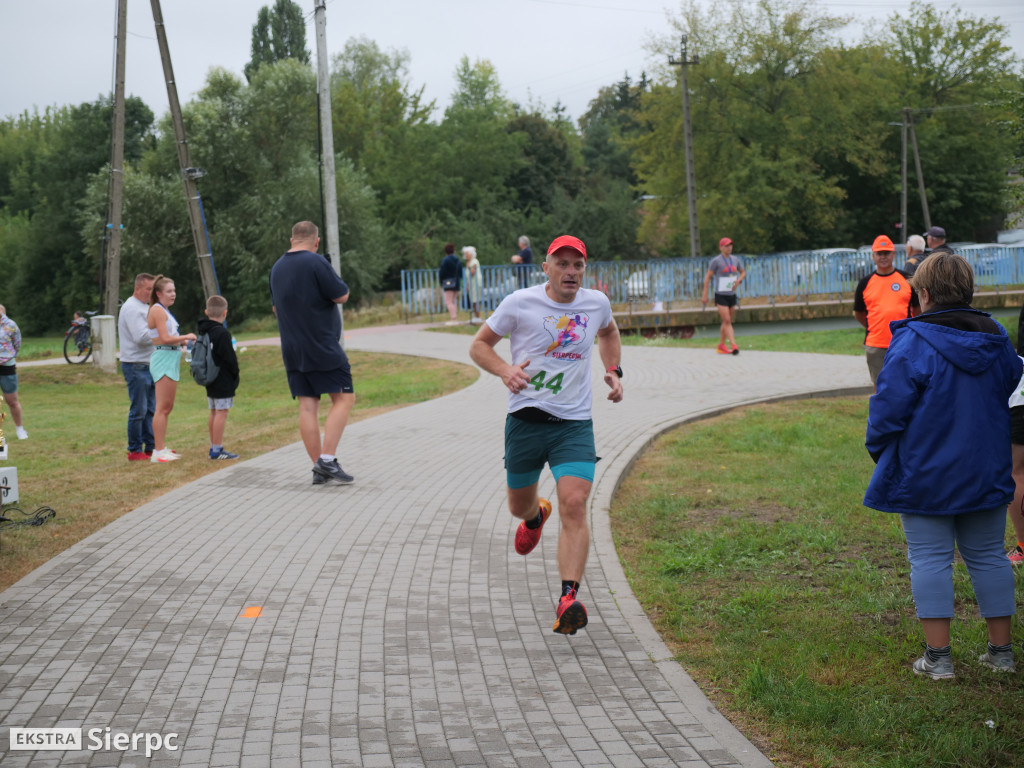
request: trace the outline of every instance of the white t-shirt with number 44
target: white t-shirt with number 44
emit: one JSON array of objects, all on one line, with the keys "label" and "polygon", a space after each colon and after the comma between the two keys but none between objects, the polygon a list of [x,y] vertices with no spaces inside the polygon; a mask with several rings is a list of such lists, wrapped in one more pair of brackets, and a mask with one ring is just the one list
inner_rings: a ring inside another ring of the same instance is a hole
[{"label": "white t-shirt with number 44", "polygon": [[520,393],[509,393],[509,413],[532,406],[563,419],[586,420],[591,418],[592,393],[591,389],[590,362],[598,330],[607,327],[613,318],[608,297],[600,291],[581,288],[572,303],[564,304],[554,301],[547,296],[544,284],[515,291],[506,297],[486,322],[497,335],[510,337],[512,364],[519,364],[528,359],[530,363],[525,372],[531,383]]}]

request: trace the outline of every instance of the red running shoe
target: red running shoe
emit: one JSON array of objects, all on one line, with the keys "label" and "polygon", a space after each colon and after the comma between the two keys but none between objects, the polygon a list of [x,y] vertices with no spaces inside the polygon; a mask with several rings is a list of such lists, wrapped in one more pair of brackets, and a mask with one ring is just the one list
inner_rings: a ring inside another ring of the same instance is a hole
[{"label": "red running shoe", "polygon": [[143,452],[129,452],[127,456],[128,461],[145,461],[149,460],[150,456]]},{"label": "red running shoe", "polygon": [[725,355],[731,354],[729,350],[724,343],[720,343],[717,347],[718,354],[727,354]]},{"label": "red running shoe", "polygon": [[553,632],[562,634],[573,635],[580,629],[586,626],[588,622],[587,612],[583,604],[576,597],[576,592],[561,597],[556,613],[556,620],[553,626]]},{"label": "red running shoe", "polygon": [[527,528],[525,521],[521,522],[515,533],[514,546],[516,552],[521,555],[525,555],[531,552],[536,546],[540,539],[544,524],[551,514],[552,510],[552,506],[548,500],[541,498],[539,500],[539,510],[543,515],[542,524],[535,529],[531,529]]},{"label": "red running shoe", "polygon": [[1021,566],[1024,561],[1024,551],[1018,543],[1007,555],[1012,565],[1017,566]]}]

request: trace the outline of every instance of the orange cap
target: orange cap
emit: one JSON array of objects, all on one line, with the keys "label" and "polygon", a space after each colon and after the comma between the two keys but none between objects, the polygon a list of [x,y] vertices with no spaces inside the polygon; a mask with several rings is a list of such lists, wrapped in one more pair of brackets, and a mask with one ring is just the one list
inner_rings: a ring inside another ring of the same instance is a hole
[{"label": "orange cap", "polygon": [[885,235],[879,235],[874,241],[872,247],[872,252],[891,251],[895,251],[895,247],[891,239]]}]

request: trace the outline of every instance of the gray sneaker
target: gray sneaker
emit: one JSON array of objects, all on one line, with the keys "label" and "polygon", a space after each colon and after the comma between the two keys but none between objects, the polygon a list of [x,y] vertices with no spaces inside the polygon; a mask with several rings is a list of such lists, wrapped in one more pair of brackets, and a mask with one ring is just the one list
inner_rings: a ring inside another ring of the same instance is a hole
[{"label": "gray sneaker", "polygon": [[994,671],[1011,673],[1015,672],[1015,666],[1012,649],[1007,651],[994,653],[988,651],[979,657],[979,662],[984,666]]},{"label": "gray sneaker", "polygon": [[939,661],[933,662],[925,655],[917,659],[913,664],[913,670],[915,674],[929,677],[934,680],[943,679],[952,679],[954,676],[953,665],[951,657],[943,657]]},{"label": "gray sneaker", "polygon": [[341,484],[349,484],[354,481],[354,477],[348,474],[341,468],[336,459],[326,463],[322,458],[318,458],[313,468],[314,475],[318,475],[328,480],[332,480]]}]

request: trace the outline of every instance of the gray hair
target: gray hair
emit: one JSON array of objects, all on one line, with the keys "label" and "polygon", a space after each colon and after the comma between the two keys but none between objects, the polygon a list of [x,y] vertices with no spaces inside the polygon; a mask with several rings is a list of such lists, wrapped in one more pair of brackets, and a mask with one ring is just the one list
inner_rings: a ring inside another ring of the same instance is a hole
[{"label": "gray hair", "polygon": [[6,315],[6,308],[2,305],[0,305],[0,315]]},{"label": "gray hair", "polygon": [[927,291],[931,304],[938,305],[970,304],[973,298],[974,288],[974,275],[971,266],[963,256],[953,253],[940,251],[934,253],[921,262],[910,281],[916,291]]},{"label": "gray hair", "polygon": [[518,238],[518,242],[525,247],[530,247],[530,240],[526,235],[522,235]]},{"label": "gray hair", "polygon": [[922,253],[925,249],[925,242],[923,236],[914,234],[907,238],[906,246]]},{"label": "gray hair", "polygon": [[466,246],[462,248],[462,254],[464,255],[469,254],[472,258],[476,258],[477,254],[475,247],[471,246]]}]

